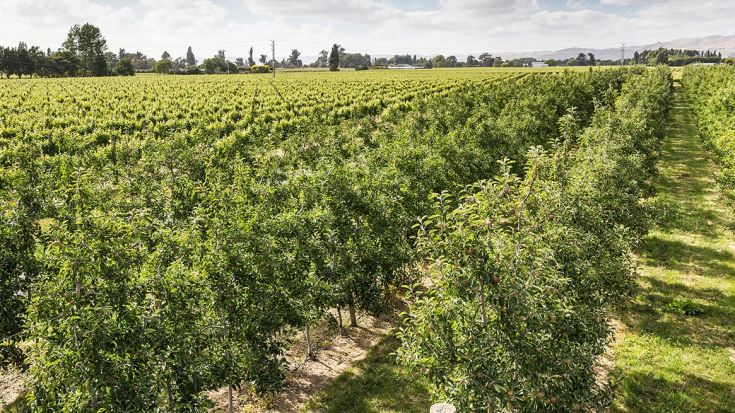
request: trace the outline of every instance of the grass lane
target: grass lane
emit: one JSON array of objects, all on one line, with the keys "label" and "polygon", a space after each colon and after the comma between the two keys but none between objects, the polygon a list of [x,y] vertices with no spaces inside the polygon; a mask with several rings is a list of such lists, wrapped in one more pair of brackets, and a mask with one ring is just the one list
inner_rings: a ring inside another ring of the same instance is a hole
[{"label": "grass lane", "polygon": [[669,132],[664,142],[659,163],[660,175],[656,181],[657,195],[652,201],[657,209],[657,225],[645,239],[639,258],[641,276],[639,294],[626,311],[619,316],[621,323],[614,351],[617,372],[622,374],[621,389],[613,410],[617,412],[735,412],[735,236],[730,208],[722,198],[715,182],[716,170],[698,136],[695,123],[682,91],[677,89]]}]

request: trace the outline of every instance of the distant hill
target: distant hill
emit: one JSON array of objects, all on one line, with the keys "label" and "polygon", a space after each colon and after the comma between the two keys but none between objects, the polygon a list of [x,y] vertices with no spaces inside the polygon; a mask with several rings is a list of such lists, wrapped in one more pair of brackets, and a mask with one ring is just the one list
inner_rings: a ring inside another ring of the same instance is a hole
[{"label": "distant hill", "polygon": [[[722,53],[723,57],[735,56],[735,35],[723,36],[717,35],[700,38],[685,38],[645,45],[635,46],[630,46],[626,45],[626,57],[632,57],[633,52],[649,49],[667,48],[682,49],[707,50],[716,50]],[[533,57],[540,60],[555,59],[566,59],[576,57],[580,53],[593,53],[599,59],[620,59],[620,48],[614,48],[598,49],[573,47],[554,51],[516,52],[498,52],[493,54],[503,57],[505,60],[510,59],[524,57]]]},{"label": "distant hill", "polygon": [[[661,48],[705,50],[715,50],[722,53],[723,57],[735,56],[735,35],[724,36],[720,35],[698,38],[685,38],[645,45],[633,46],[626,45],[626,57],[630,59],[635,51],[650,50]],[[556,59],[565,59],[577,57],[579,53],[593,53],[599,60],[620,59],[620,48],[607,48],[603,49],[572,47],[554,51],[506,52],[498,52],[491,49],[486,50],[496,56],[500,56],[506,60],[524,57],[533,57],[539,60]],[[306,55],[301,58],[306,63],[310,63],[316,60],[318,56]],[[454,54],[459,61],[465,61],[467,57],[465,53]],[[382,54],[373,54],[372,57],[384,57],[389,58],[394,55]],[[419,54],[418,57],[432,58],[435,54]],[[474,53],[475,58],[484,51],[480,50]]]}]

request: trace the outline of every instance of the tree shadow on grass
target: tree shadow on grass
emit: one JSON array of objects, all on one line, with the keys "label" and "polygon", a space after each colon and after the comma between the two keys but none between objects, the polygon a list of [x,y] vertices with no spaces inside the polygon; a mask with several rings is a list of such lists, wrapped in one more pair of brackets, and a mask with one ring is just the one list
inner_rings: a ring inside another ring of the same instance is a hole
[{"label": "tree shadow on grass", "polygon": [[666,232],[678,231],[705,237],[718,237],[722,228],[729,226],[729,223],[723,221],[719,211],[703,207],[687,200],[685,196],[678,198],[659,196],[648,201],[649,213],[651,221],[655,227],[661,231]]},{"label": "tree shadow on grass", "polygon": [[685,273],[690,273],[706,277],[730,277],[735,278],[735,269],[726,263],[735,261],[735,256],[733,252],[688,244],[679,240],[670,240],[653,236],[646,239],[641,249],[640,253],[644,263],[651,266],[658,267]]},{"label": "tree shadow on grass", "polygon": [[307,411],[313,411],[333,413],[374,413],[391,412],[424,413],[428,411],[431,403],[426,383],[412,373],[406,368],[397,364],[394,353],[400,343],[394,335],[390,335],[373,348],[364,359],[342,374],[307,404]]},{"label": "tree shadow on grass", "polygon": [[[629,310],[620,315],[620,320],[633,331],[644,334],[651,334],[673,343],[684,346],[702,346],[712,348],[730,347],[735,340],[735,331],[730,326],[735,316],[735,297],[715,287],[705,287],[677,282],[668,282],[660,276],[653,274],[640,276],[644,287],[634,302],[630,304]],[[728,251],[693,245],[677,240],[670,240],[657,237],[648,237],[641,249],[642,262],[652,267],[710,278],[727,280],[735,278],[735,268],[727,264],[735,261],[735,255]],[[670,311],[670,306],[679,302],[691,303],[700,314],[696,315],[685,315]]]},{"label": "tree shadow on grass", "polygon": [[735,389],[729,384],[689,374],[679,371],[663,371],[656,375],[635,372],[626,374],[621,387],[621,396],[613,409],[614,412],[643,413],[698,412],[715,413],[730,413],[735,412]]},{"label": "tree shadow on grass", "polygon": [[[680,346],[695,346],[719,349],[733,345],[735,341],[735,330],[728,327],[735,314],[735,299],[714,288],[691,288],[683,284],[665,282],[652,277],[645,277],[643,281],[651,286],[641,293],[636,301],[631,304],[629,310],[619,316],[620,321],[639,334],[653,335]],[[685,301],[690,299],[702,313],[697,315],[683,315],[669,310],[669,305],[676,301]]]}]

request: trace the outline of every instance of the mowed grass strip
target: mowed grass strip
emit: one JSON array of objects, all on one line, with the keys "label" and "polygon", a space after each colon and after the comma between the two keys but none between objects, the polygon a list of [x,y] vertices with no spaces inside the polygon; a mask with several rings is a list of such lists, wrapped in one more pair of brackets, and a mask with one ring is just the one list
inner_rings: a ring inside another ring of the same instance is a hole
[{"label": "mowed grass strip", "polygon": [[621,322],[615,348],[616,370],[622,376],[621,387],[613,410],[619,412],[735,412],[735,236],[730,206],[723,199],[716,184],[716,170],[698,136],[693,116],[682,93],[680,89],[676,93],[669,134],[664,141],[659,166],[661,174],[656,181],[657,194],[652,203],[656,209],[657,225],[646,238],[639,255],[641,277],[639,294],[629,308],[618,317]]}]

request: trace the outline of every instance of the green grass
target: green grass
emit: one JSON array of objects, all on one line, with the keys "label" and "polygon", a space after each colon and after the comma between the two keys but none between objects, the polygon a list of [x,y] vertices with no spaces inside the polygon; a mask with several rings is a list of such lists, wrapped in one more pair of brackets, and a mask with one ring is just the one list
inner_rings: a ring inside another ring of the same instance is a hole
[{"label": "green grass", "polygon": [[732,231],[731,210],[721,198],[715,181],[716,171],[699,139],[691,112],[681,92],[677,92],[672,113],[670,131],[664,142],[659,166],[661,174],[655,182],[658,193],[652,204],[657,207],[658,223],[646,238],[639,254],[641,276],[639,293],[633,303],[619,318],[622,324],[615,348],[616,370],[622,374],[621,390],[614,407],[616,412],[735,412],[735,235]]},{"label": "green grass", "polygon": [[366,358],[352,366],[326,388],[315,396],[306,406],[305,411],[314,411],[332,413],[427,413],[431,404],[427,384],[407,369],[396,364],[395,351],[400,343],[392,334],[384,339],[367,354]]}]

